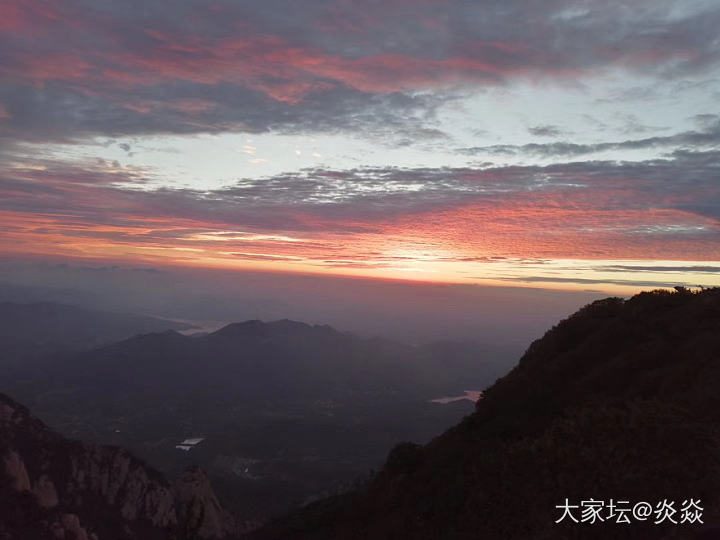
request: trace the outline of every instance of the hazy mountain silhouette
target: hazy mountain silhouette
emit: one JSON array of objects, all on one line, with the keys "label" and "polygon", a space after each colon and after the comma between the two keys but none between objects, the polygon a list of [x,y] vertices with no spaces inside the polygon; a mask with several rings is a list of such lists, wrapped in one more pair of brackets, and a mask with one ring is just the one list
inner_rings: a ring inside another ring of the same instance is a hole
[{"label": "hazy mountain silhouette", "polygon": [[135,335],[171,329],[177,330],[190,329],[191,325],[152,317],[99,311],[64,304],[48,302],[26,303],[0,302],[0,363],[11,361],[19,358],[64,350],[77,350],[95,347],[128,338]]},{"label": "hazy mountain silhouette", "polygon": [[400,393],[425,400],[443,392],[457,391],[458,380],[471,387],[487,380],[489,370],[499,375],[503,368],[496,359],[482,360],[468,355],[469,345],[461,355],[462,345],[439,344],[426,347],[416,347],[380,339],[364,339],[323,326],[284,320],[268,323],[253,321],[231,324],[213,333],[197,337],[190,337],[171,331],[141,335],[97,349],[70,355],[56,356],[45,366],[53,375],[49,385],[78,388],[71,398],[92,401],[95,408],[112,405],[126,393],[140,392],[135,398],[150,404],[176,395],[183,398],[204,396],[213,401],[229,398],[247,401],[274,395],[284,399],[317,398],[320,391],[324,399],[352,394],[360,397],[386,393],[392,395]]},{"label": "hazy mountain silhouette", "polygon": [[[474,413],[426,446],[404,443],[392,449],[382,470],[364,485],[344,495],[317,502],[268,527],[252,538],[264,539],[506,539],[717,538],[720,509],[720,288],[694,293],[681,289],[674,293],[660,291],[640,294],[626,301],[614,298],[593,302],[553,328],[530,346],[517,367],[487,390]],[[554,523],[566,498],[577,505],[581,500],[676,501],[676,510],[687,498],[702,499],[704,525],[636,523]]]},{"label": "hazy mountain silhouette", "polygon": [[[52,356],[31,363],[5,382],[5,387],[63,433],[86,440],[124,445],[166,472],[175,473],[194,461],[206,468],[219,491],[246,520],[274,514],[337,486],[380,464],[388,449],[401,440],[427,441],[473,409],[468,401],[443,405],[428,402],[434,398],[485,388],[508,369],[502,351],[482,350],[477,345],[444,343],[426,347],[411,346],[380,339],[365,339],[324,326],[285,320],[266,323],[257,320],[231,324],[211,334],[193,338],[173,331],[142,335],[90,351]],[[204,441],[187,453],[175,448],[185,437],[202,437]]]}]

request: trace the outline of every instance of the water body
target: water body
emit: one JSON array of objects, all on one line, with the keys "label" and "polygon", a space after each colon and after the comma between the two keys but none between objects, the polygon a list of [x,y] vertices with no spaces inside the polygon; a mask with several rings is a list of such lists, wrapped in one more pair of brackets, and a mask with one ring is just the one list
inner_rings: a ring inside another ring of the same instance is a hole
[{"label": "water body", "polygon": [[174,447],[177,449],[182,450],[186,452],[196,447],[198,444],[204,440],[204,438],[189,438],[184,440],[179,444]]},{"label": "water body", "polygon": [[443,397],[430,400],[430,402],[435,403],[442,404],[446,404],[457,401],[466,400],[470,401],[475,402],[482,398],[482,391],[464,390],[464,395],[448,397]]}]

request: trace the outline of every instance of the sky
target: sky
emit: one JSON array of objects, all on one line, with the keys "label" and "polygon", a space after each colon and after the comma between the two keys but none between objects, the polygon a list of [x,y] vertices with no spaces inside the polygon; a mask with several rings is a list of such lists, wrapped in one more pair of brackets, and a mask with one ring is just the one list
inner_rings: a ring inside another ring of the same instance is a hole
[{"label": "sky", "polygon": [[720,266],[720,5],[717,1],[415,0],[116,1],[5,0],[0,6],[0,256],[2,264],[51,267],[210,270],[305,275],[449,285],[528,288],[618,294],[671,285],[717,286]]},{"label": "sky", "polygon": [[37,261],[6,261],[0,265],[0,302],[55,302],[114,312],[137,313],[187,322],[197,327],[192,332],[213,331],[229,323],[257,319],[269,321],[288,319],[329,326],[364,337],[378,337],[415,344],[449,341],[470,342],[488,351],[500,353],[508,362],[515,362],[527,346],[560,320],[593,300],[607,296],[600,291],[569,291],[511,286],[481,286],[473,284],[429,283],[405,280],[386,280],[358,277],[226,269],[129,267],[125,265],[99,265]]}]

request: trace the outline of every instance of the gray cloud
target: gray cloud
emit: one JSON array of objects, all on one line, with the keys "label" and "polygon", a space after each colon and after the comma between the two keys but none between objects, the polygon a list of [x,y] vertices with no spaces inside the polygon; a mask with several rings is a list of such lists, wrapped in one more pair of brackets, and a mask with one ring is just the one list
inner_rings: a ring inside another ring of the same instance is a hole
[{"label": "gray cloud", "polygon": [[598,270],[616,272],[661,272],[684,273],[688,272],[699,273],[720,273],[720,267],[714,266],[658,266],[626,265],[601,266]]},{"label": "gray cloud", "polygon": [[669,288],[677,285],[684,286],[693,286],[693,284],[683,281],[649,281],[627,280],[594,279],[586,278],[563,277],[541,276],[524,276],[522,277],[512,277],[496,278],[502,281],[532,283],[564,283],[587,284],[609,284],[633,287]]},{"label": "gray cloud", "polygon": [[[666,136],[660,136],[638,139],[631,139],[615,142],[606,142],[590,144],[581,144],[562,141],[547,143],[531,143],[523,145],[496,145],[480,147],[462,148],[457,150],[460,154],[472,156],[483,155],[515,156],[532,155],[547,158],[562,158],[585,155],[608,151],[637,150],[659,148],[711,148],[720,147],[720,122],[706,122],[702,131],[688,131]],[[702,115],[709,118],[714,115]]]},{"label": "gray cloud", "polygon": [[[237,87],[229,84],[205,85],[184,83],[164,84],[136,90],[132,99],[115,90],[103,95],[88,96],[82,91],[53,84],[40,88],[0,84],[0,103],[5,103],[13,117],[0,124],[0,143],[5,138],[5,144],[13,140],[67,142],[100,134],[111,137],[148,133],[190,134],[199,132],[216,133],[231,131],[258,133],[280,130],[286,133],[316,132],[327,133],[356,130],[388,138],[397,144],[406,144],[406,140],[426,140],[446,137],[443,133],[432,127],[434,114],[441,102],[436,95],[410,95],[402,93],[370,94],[344,86],[338,86],[307,95],[300,106],[275,100],[259,91]],[[172,103],[196,99],[199,95],[213,106],[188,112],[171,108]],[[135,101],[149,107],[147,111],[133,109]]]},{"label": "gray cloud", "polygon": [[539,125],[532,127],[528,127],[528,132],[534,136],[543,137],[559,137],[565,133],[557,126],[553,125]]},{"label": "gray cloud", "polygon": [[[309,231],[325,229],[327,219],[336,223],[336,233],[375,232],[377,222],[470,205],[483,205],[490,209],[532,204],[554,208],[579,208],[595,212],[648,212],[648,222],[629,221],[623,225],[624,234],[661,235],[686,241],[692,237],[717,238],[720,207],[720,151],[698,152],[678,151],[666,159],[619,163],[606,161],[571,162],[546,166],[467,168],[364,168],[344,170],[311,169],[263,178],[243,178],[226,187],[212,190],[151,188],[147,181],[153,177],[150,171],[122,168],[96,160],[81,164],[32,157],[28,167],[19,162],[23,156],[6,157],[0,175],[0,210],[57,217],[59,233],[67,219],[86,223],[126,226],[154,219],[174,220],[173,235],[195,232],[199,222],[215,228],[236,227],[253,230]],[[656,225],[652,212],[660,210],[685,212],[689,229],[673,228],[661,221]],[[609,225],[601,222],[593,225],[566,223],[563,227],[597,227],[599,232]],[[97,234],[80,227],[79,234]]]},{"label": "gray cloud", "polygon": [[[24,14],[6,28],[0,49],[0,134],[8,139],[69,141],[80,137],[159,133],[302,131],[366,131],[387,137],[399,132],[397,144],[405,144],[417,136],[443,137],[434,130],[432,114],[438,104],[454,97],[451,87],[480,88],[522,78],[576,79],[610,66],[669,82],[717,67],[720,46],[716,38],[720,17],[718,5],[679,5],[669,0],[641,0],[629,11],[621,1],[573,4],[560,0],[535,3],[513,0],[494,6],[472,0],[452,0],[441,5],[431,1],[343,2],[273,0],[264,2],[177,0],[170,9],[160,0],[143,1],[77,0],[49,5],[38,0],[11,0],[6,9]],[[530,147],[530,151],[577,155],[588,150],[567,145],[554,150]]]}]

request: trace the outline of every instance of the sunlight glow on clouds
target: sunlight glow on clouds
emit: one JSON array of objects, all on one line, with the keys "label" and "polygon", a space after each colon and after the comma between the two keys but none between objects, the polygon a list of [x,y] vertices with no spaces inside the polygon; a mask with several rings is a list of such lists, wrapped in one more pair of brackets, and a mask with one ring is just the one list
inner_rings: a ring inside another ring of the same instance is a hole
[{"label": "sunlight glow on clouds", "polygon": [[161,2],[53,2],[9,0],[0,9],[0,207],[3,254],[10,257],[40,256],[354,275],[418,280],[631,291],[647,286],[716,284],[720,257],[720,51],[720,9],[715,2],[639,1],[628,11],[623,3],[505,2],[501,8],[464,0],[438,3],[406,0],[381,3],[307,1],[298,10],[279,3],[178,1],[171,12]]}]

